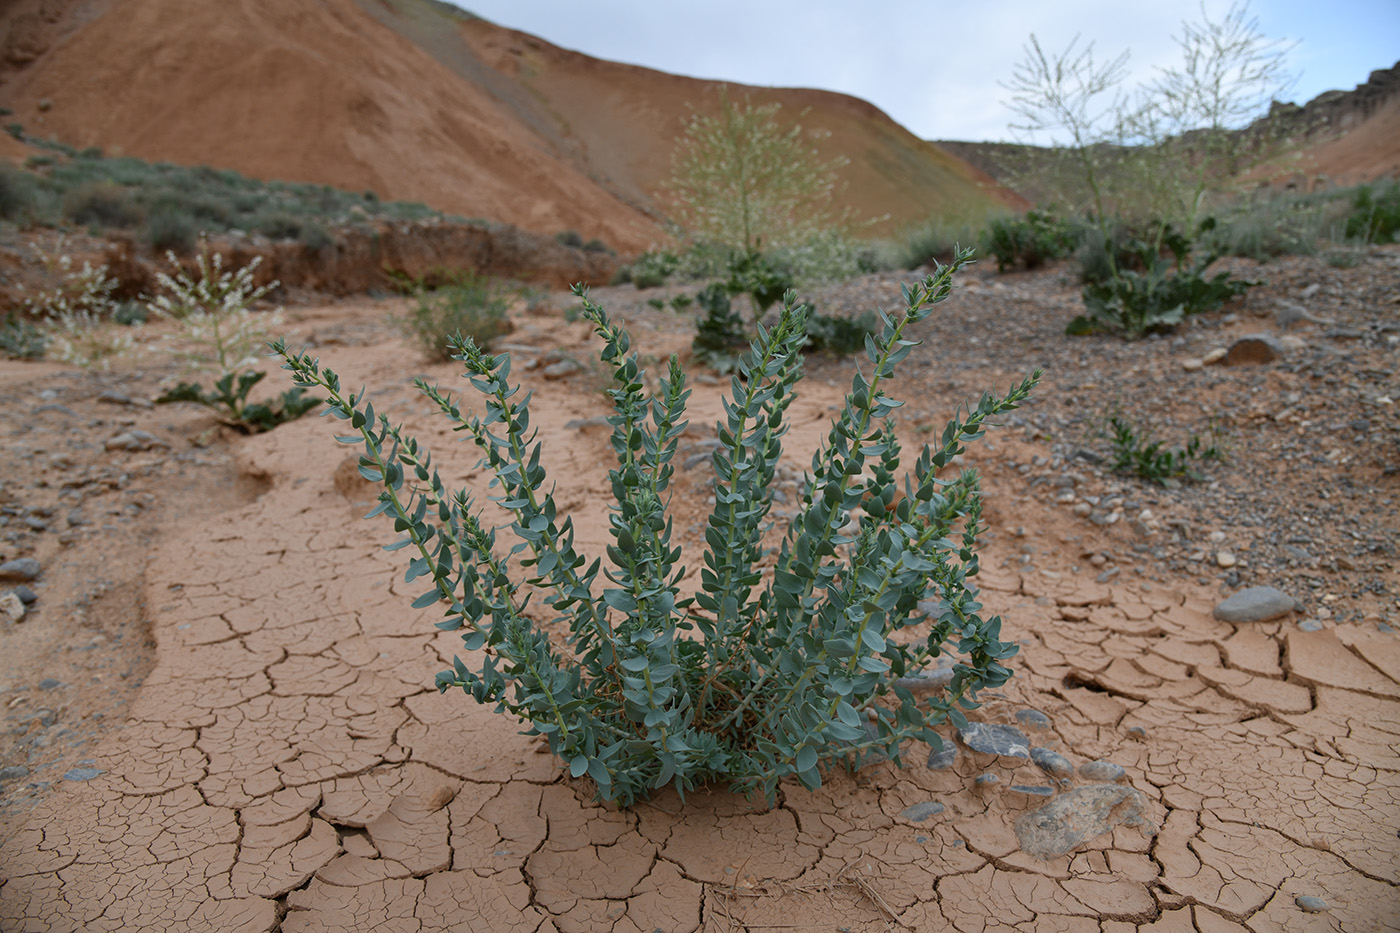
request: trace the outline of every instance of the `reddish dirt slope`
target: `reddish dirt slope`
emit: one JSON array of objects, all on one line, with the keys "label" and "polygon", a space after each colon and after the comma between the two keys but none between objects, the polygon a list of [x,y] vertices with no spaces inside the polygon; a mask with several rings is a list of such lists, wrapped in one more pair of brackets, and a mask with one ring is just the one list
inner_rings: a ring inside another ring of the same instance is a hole
[{"label": "reddish dirt slope", "polygon": [[546,150],[539,140],[477,86],[462,80],[409,41],[384,28],[350,0],[109,0],[70,8],[69,30],[31,63],[8,75],[0,99],[31,132],[81,146],[96,145],[144,158],[232,168],[257,177],[326,183],[353,190],[369,187],[386,198],[420,200],[446,211],[507,221],[548,233],[572,226],[626,248],[646,244],[657,234],[645,218]]},{"label": "reddish dirt slope", "polygon": [[[547,234],[570,228],[626,251],[641,249],[663,237],[653,195],[690,104],[714,106],[712,83],[589,58],[419,0],[15,0],[0,10],[0,101],[31,134],[151,159],[232,168],[253,176],[372,189],[382,197],[422,201],[449,212],[504,221]],[[863,218],[890,216],[871,232],[893,231],[937,212],[972,217],[1023,202],[982,173],[908,132],[866,102],[824,91],[735,89],[784,103],[784,112],[830,134],[821,148],[849,157],[844,200]]]}]

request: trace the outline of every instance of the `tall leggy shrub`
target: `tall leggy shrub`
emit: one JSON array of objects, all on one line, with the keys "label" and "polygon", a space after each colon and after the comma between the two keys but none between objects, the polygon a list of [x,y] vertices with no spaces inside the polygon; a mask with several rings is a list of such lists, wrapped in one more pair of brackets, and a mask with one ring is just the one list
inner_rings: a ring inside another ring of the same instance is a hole
[{"label": "tall leggy shrub", "polygon": [[[896,760],[909,738],[939,744],[933,726],[975,706],[979,690],[1005,683],[1016,646],[1000,641],[1000,618],[983,618],[973,583],[981,510],[977,475],[970,470],[948,479],[939,474],[992,417],[1023,402],[1039,374],[953,418],[936,446],[925,445],[898,486],[901,450],[889,418],[901,403],[886,392],[897,365],[919,344],[910,333],[947,295],[966,254],[904,291],[905,306],[866,341],[869,372],[858,373],[824,444],[813,454],[805,494],[770,565],[762,560],[787,411],[801,376],[805,310],[790,291],[775,327],[760,330],[731,385],[713,459],[715,482],[698,593],[682,596],[683,566],[665,508],[689,390],[674,356],[656,394],[648,396],[627,334],[579,288],[575,291],[603,343],[602,360],[613,369],[611,544],[603,561],[577,552],[573,520],[558,511],[530,422],[529,395],[510,381],[510,357],[486,354],[468,338],[450,342],[482,404],[470,415],[446,392],[420,381],[418,388],[480,448],[508,522],[493,530],[477,512],[470,493],[446,488],[426,449],[311,357],[275,344],[298,386],[326,391],[329,412],[352,429],[337,440],[362,446],[361,473],[384,486],[373,515],[388,513],[402,538],[387,547],[409,550],[408,580],[426,585],[414,607],[444,606],[442,629],[463,631],[464,654],[436,680],[526,721],[576,777],[591,776],[602,798],[628,804],[670,784],[682,791],[717,778],[772,799],[785,776],[815,789],[824,766],[882,753]],[[949,649],[961,654],[945,693],[915,697],[908,680]],[[547,604],[555,618],[543,625],[526,616],[531,599]]]}]

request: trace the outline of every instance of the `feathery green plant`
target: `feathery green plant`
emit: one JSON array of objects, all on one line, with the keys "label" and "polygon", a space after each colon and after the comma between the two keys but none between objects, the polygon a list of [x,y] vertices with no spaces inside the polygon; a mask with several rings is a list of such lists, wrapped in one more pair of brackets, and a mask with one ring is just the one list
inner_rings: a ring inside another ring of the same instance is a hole
[{"label": "feathery green plant", "polygon": [[[468,338],[450,341],[473,387],[484,396],[484,414],[466,415],[453,397],[420,380],[417,387],[481,449],[514,542],[507,550],[478,515],[469,492],[447,490],[426,449],[311,357],[274,343],[296,385],[328,393],[327,412],[353,428],[338,441],[363,445],[361,475],[384,486],[372,515],[388,513],[403,537],[387,547],[412,549],[406,579],[432,581],[414,607],[446,606],[441,629],[463,631],[464,654],[436,680],[526,721],[576,777],[591,776],[600,797],[627,805],[671,784],[682,793],[706,781],[726,779],[740,792],[760,792],[771,801],[785,776],[817,788],[823,767],[884,754],[897,762],[907,739],[940,744],[933,726],[977,706],[978,691],[1005,683],[1016,645],[1000,641],[1000,618],[983,619],[974,585],[982,508],[975,471],[944,480],[938,474],[995,417],[1026,400],[1040,373],[952,419],[937,446],[924,445],[900,491],[895,478],[902,454],[889,418],[901,403],[885,391],[897,365],[919,343],[908,332],[949,295],[954,274],[971,256],[964,253],[905,291],[902,314],[881,313],[882,329],[864,342],[872,370],[858,374],[826,441],[813,456],[805,494],[769,569],[761,563],[787,411],[801,375],[806,310],[789,291],[776,325],[759,331],[733,382],[713,459],[715,486],[698,593],[683,598],[681,556],[665,506],[689,391],[675,356],[650,398],[627,334],[577,286],[584,313],[604,342],[601,359],[612,368],[613,505],[606,565],[576,551],[573,519],[559,514],[530,424],[529,395],[510,382],[510,355],[488,355]],[[952,647],[962,654],[945,694],[916,697],[908,681]],[[555,613],[553,623],[532,622],[524,608],[536,594]],[[550,636],[563,625],[567,649]]]}]

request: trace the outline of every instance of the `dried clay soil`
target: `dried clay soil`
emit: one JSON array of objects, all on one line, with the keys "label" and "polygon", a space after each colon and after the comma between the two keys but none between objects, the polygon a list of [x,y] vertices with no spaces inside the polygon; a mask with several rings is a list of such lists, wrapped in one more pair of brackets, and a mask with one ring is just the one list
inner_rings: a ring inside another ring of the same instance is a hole
[{"label": "dried clay soil", "polygon": [[[973,717],[1021,732],[999,752],[978,752],[947,730],[952,761],[912,747],[904,763],[833,772],[815,793],[787,784],[772,809],[715,788],[680,800],[669,792],[625,812],[601,805],[513,722],[430,685],[460,644],[412,609],[387,525],[358,520],[374,494],[315,417],[248,439],[219,434],[205,412],[144,405],[170,370],[152,353],[96,375],[45,364],[0,363],[4,559],[34,556],[43,568],[26,618],[0,630],[0,714],[4,714],[0,926],[7,930],[411,931],[900,930],[1173,931],[1400,930],[1400,584],[1395,571],[1400,252],[1386,248],[1346,271],[1306,258],[1241,269],[1268,281],[1243,302],[1168,338],[1135,342],[1061,335],[1077,299],[1062,270],[999,276],[977,269],[919,335],[926,341],[895,384],[905,441],[916,443],[966,399],[1040,365],[1048,371],[1036,400],[968,453],[989,495],[982,598],[1021,646],[1014,679]],[[599,554],[605,541],[607,432],[590,334],[554,304],[515,312],[515,373],[529,385],[557,500],[576,519],[580,550]],[[286,330],[434,446],[447,477],[484,489],[474,453],[425,411],[409,376],[454,382],[454,366],[424,363],[384,322],[394,302],[361,301],[290,308]],[[1202,478],[1165,487],[1110,473],[1100,426],[1114,406],[1173,444],[1215,428],[1227,456],[1201,465]],[[674,495],[677,533],[694,566],[707,507],[706,456],[723,386],[697,380]],[[791,508],[801,469],[849,382],[851,362],[814,357],[794,408],[777,509]],[[629,322],[641,353],[660,358],[689,344],[690,322],[642,303],[653,294],[620,287],[594,295]],[[1273,585],[1296,599],[1295,611],[1266,622],[1230,624],[1212,616],[1223,596],[1250,585]],[[826,314],[896,306],[898,276],[881,275],[812,292]],[[1292,338],[1272,362],[1198,367],[1194,361],[1254,331]]]}]

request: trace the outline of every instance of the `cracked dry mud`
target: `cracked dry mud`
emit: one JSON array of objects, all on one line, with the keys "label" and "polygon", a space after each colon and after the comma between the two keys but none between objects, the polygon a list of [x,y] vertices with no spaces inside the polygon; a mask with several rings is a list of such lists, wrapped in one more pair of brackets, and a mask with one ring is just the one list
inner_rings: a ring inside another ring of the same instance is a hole
[{"label": "cracked dry mud", "polygon": [[[1294,618],[1235,626],[1212,618],[1219,594],[1190,582],[1155,586],[1126,576],[1101,584],[1045,557],[1042,573],[1015,563],[1011,539],[996,537],[984,556],[983,599],[1022,647],[1013,680],[973,717],[1022,729],[1031,745],[1056,751],[1076,768],[1101,759],[1122,765],[1122,781],[1062,777],[1063,787],[1021,754],[980,754],[961,744],[951,768],[925,767],[929,748],[912,748],[902,769],[888,762],[832,775],[816,793],[788,784],[771,810],[718,789],[680,800],[670,792],[625,812],[601,805],[514,723],[456,693],[439,696],[430,684],[461,645],[455,635],[434,631],[431,611],[415,612],[385,525],[359,521],[372,495],[330,440],[327,421],[310,418],[236,445],[240,468],[267,488],[253,503],[187,524],[157,545],[144,582],[158,655],[121,731],[108,735],[96,755],[97,778],[59,784],[0,847],[0,926],[7,930],[324,931],[731,931],[747,930],[1172,931],[1400,929],[1400,642],[1369,625],[1300,630]],[[605,412],[585,373],[565,382],[530,377],[555,496],[574,515],[583,553],[602,547],[607,436],[599,426],[565,427]],[[425,370],[408,349],[366,324],[378,346],[323,345],[322,360],[373,391],[376,405],[429,441],[449,477],[483,488],[474,452],[426,414],[404,376]],[[821,436],[840,389],[817,378],[803,384],[784,449],[799,464]],[[1028,846],[1027,822],[1045,821],[1046,791],[1080,796],[1063,855],[1043,839]],[[991,523],[1060,521],[992,481]],[[677,528],[694,526],[706,511],[701,470],[677,474]],[[514,335],[588,352],[586,329],[552,319]],[[690,417],[696,438],[718,417],[719,387],[697,384]],[[325,334],[350,313],[343,308],[303,314]],[[668,352],[667,334],[653,334],[648,352]],[[1326,910],[1304,911],[1297,898],[1322,898]],[[452,367],[428,369],[446,384]]]}]

